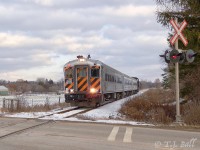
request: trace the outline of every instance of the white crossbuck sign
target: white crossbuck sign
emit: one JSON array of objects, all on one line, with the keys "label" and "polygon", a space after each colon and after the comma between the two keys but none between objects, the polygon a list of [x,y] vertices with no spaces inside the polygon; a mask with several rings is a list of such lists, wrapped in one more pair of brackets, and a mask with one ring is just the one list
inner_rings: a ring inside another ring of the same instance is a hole
[{"label": "white crossbuck sign", "polygon": [[187,22],[184,20],[180,25],[180,26],[172,19],[171,18],[170,22],[174,29],[175,29],[175,33],[171,39],[170,40],[171,45],[175,45],[174,44],[179,37],[180,39],[186,47],[188,43],[188,42],[186,38],[184,36],[182,32],[187,25]]}]

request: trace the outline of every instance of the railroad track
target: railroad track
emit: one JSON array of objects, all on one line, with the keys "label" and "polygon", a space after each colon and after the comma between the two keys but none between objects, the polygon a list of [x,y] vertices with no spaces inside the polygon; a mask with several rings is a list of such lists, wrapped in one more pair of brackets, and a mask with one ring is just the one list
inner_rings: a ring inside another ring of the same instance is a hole
[{"label": "railroad track", "polygon": [[[52,120],[47,120],[49,121],[45,121],[41,123],[28,127],[21,129],[11,132],[10,132],[6,134],[4,134],[0,136],[0,140],[10,136],[18,134],[26,131],[31,129],[45,125],[56,122]],[[28,122],[28,121],[29,120],[25,121]]]},{"label": "railroad track", "polygon": [[45,115],[43,115],[36,118],[38,119],[44,118],[50,116],[51,116],[55,114],[60,114],[68,112],[79,109],[79,107],[75,107],[73,108],[64,110],[66,109],[64,109],[62,110],[57,112],[53,112],[49,114]]},{"label": "railroad track", "polygon": [[50,115],[46,115],[42,117],[37,118],[40,119],[54,120],[59,120],[59,119],[61,120],[67,118],[73,117],[79,114],[81,114],[89,111],[93,109],[90,108],[75,108],[67,111],[63,111],[58,113],[55,113]]},{"label": "railroad track", "polygon": [[[52,115],[59,115],[68,114],[63,116],[65,117],[62,118],[69,118],[75,116],[79,114],[84,113],[91,110],[91,109],[75,108],[72,109],[68,110],[64,110],[53,114],[49,114],[47,115],[41,116],[35,119],[36,118],[31,119],[27,119],[24,121],[22,121],[6,125],[1,127],[0,129],[1,129],[14,126],[17,125],[24,124],[22,123],[26,124],[27,122],[27,127],[6,133],[2,135],[0,135],[0,140],[5,138],[11,136],[21,133],[25,132],[32,129],[45,125],[52,123],[56,123],[55,122],[53,119],[49,119],[45,121],[41,119],[44,119],[42,118],[49,117]],[[34,125],[28,126],[28,123],[31,123],[29,122],[37,119],[41,121],[42,120],[42,123],[38,123]]]},{"label": "railroad track", "polygon": [[[70,118],[71,117],[75,117],[77,115],[85,113],[94,109],[97,109],[95,108],[85,108],[75,107],[75,108],[67,110],[64,110],[59,112],[46,115],[39,117],[37,118],[40,119],[47,119],[52,120],[54,116],[55,118],[55,115],[58,119],[60,116],[60,119]],[[108,101],[101,105],[102,106],[96,107],[99,108],[110,103],[114,102],[116,100],[111,100],[113,101]]]},{"label": "railroad track", "polygon": [[[6,125],[0,128],[0,129],[3,128],[9,127],[25,123],[32,120],[38,120],[43,121],[42,123],[38,123],[38,124],[26,127],[25,128],[16,130],[2,135],[0,135],[0,140],[7,137],[21,133],[25,132],[32,129],[45,125],[52,123],[54,123],[56,122],[53,117],[55,117],[55,115],[56,115],[64,119],[66,118],[75,117],[77,115],[85,113],[94,109],[96,108],[84,108],[74,107],[76,108],[68,109],[49,114],[41,116],[40,116],[37,118],[27,119],[24,121],[19,122]],[[109,103],[110,103],[114,102],[112,101],[106,103],[101,106],[99,107],[101,107]],[[45,121],[43,120],[46,119]],[[52,119],[51,117],[52,115]]]},{"label": "railroad track", "polygon": [[24,121],[23,121],[12,123],[8,123],[5,125],[0,126],[0,129],[9,127],[14,126],[18,124],[20,124],[28,121],[26,120]]}]

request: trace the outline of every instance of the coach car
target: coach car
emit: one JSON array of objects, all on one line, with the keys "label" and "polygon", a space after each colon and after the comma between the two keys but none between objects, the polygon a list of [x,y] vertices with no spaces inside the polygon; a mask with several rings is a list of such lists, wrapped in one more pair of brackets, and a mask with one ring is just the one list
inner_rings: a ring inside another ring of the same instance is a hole
[{"label": "coach car", "polygon": [[130,77],[105,64],[98,60],[94,60],[89,57],[86,58],[82,56],[77,56],[77,60],[70,61],[64,65],[64,76],[65,84],[64,82],[65,90],[65,102],[73,104],[73,105],[91,107],[96,107],[101,105],[111,100],[115,100],[134,94],[138,92],[139,88],[139,79],[135,77]]}]

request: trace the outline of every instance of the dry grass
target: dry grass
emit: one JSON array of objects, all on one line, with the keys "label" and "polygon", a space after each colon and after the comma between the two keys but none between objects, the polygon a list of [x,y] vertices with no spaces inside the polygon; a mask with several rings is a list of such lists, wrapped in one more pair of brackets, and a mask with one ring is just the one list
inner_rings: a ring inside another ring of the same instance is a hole
[{"label": "dry grass", "polygon": [[200,125],[200,104],[198,103],[188,103],[190,104],[185,104],[182,108],[183,118],[184,122],[189,125]]},{"label": "dry grass", "polygon": [[[124,115],[128,119],[139,121],[142,121],[154,123],[169,124],[175,121],[176,111],[176,106],[169,103],[174,102],[175,102],[174,97],[175,92],[174,94],[171,90],[153,89],[155,90],[150,90],[143,94],[143,95],[130,100],[121,107],[120,113]],[[200,125],[200,103],[192,102],[188,102],[184,104],[181,104],[181,112],[182,120],[188,125]]]},{"label": "dry grass", "polygon": [[175,106],[169,105],[170,102],[173,101],[173,97],[174,93],[173,92],[169,90],[156,89],[152,89],[148,91],[141,96],[137,97],[132,100],[129,101],[123,105],[120,111],[120,113],[121,113],[126,116],[127,119],[131,119],[132,120],[149,122],[156,123],[161,123],[168,124],[174,121],[175,119],[175,115],[176,111],[175,110]]}]

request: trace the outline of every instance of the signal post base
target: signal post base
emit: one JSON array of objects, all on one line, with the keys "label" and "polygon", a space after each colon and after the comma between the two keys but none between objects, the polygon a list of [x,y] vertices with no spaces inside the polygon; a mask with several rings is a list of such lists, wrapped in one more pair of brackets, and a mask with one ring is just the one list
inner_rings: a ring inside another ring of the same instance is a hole
[{"label": "signal post base", "polygon": [[179,124],[183,124],[183,122],[181,118],[181,115],[176,115],[176,123]]}]

